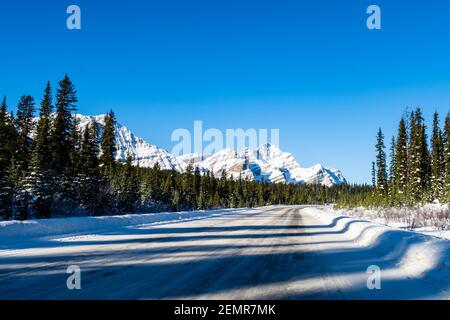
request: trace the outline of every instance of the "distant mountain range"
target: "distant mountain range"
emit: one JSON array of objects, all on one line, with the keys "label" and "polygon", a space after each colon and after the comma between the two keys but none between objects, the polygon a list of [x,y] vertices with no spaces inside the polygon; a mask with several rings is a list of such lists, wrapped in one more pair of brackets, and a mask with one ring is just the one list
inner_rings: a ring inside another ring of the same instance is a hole
[{"label": "distant mountain range", "polygon": [[[209,156],[203,156],[199,154],[184,155],[176,157],[165,150],[149,143],[135,135],[125,126],[117,124],[116,128],[117,136],[117,160],[124,161],[128,153],[133,157],[133,164],[143,167],[153,167],[158,163],[161,169],[174,170],[184,173],[190,164],[195,168],[198,167],[201,172],[208,171],[219,177],[224,171],[231,177],[236,179],[240,177],[251,180],[301,184],[299,183],[318,184],[328,186],[346,184],[346,180],[342,173],[338,170],[325,167],[319,164],[309,168],[302,168],[292,154],[283,151],[271,144],[265,144],[256,150],[246,149],[238,153],[230,149],[225,149]],[[76,115],[82,128],[96,121],[99,125],[99,130],[103,131],[104,115],[92,116]]]}]

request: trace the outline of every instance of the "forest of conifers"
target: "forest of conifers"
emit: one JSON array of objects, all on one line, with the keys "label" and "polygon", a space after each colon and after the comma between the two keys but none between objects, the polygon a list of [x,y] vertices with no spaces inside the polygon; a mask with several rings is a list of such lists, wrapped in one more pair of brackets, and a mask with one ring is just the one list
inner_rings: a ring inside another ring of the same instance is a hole
[{"label": "forest of conifers", "polygon": [[153,168],[142,168],[132,165],[131,155],[123,163],[116,160],[116,118],[111,110],[105,117],[101,136],[96,123],[81,130],[74,116],[78,100],[74,84],[67,75],[59,82],[54,98],[50,82],[46,86],[38,109],[33,97],[26,95],[21,97],[14,115],[8,108],[6,96],[0,104],[0,218],[4,220],[20,220],[87,215],[106,215],[145,212],[216,209],[221,208],[249,207],[282,204],[313,204],[336,203],[341,207],[364,206],[390,206],[411,205],[435,201],[450,202],[450,118],[447,114],[443,130],[439,125],[439,115],[435,113],[430,149],[421,109],[416,110],[400,121],[397,137],[393,137],[388,167],[382,130],[378,131],[376,148],[377,158],[373,165],[373,186],[363,185],[344,185],[329,187],[318,185],[272,183],[230,179],[224,171],[219,178],[209,173],[202,173],[196,168],[191,167],[184,173],[159,169],[158,164]]}]

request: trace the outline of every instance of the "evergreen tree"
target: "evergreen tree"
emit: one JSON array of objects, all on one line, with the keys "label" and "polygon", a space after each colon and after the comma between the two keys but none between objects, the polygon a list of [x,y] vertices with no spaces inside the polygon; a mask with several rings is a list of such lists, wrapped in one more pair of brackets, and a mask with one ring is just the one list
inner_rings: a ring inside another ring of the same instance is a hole
[{"label": "evergreen tree", "polygon": [[28,95],[23,95],[20,100],[17,108],[16,127],[18,131],[17,140],[17,148],[14,160],[14,168],[11,168],[11,172],[14,172],[14,179],[11,180],[14,182],[13,207],[13,214],[16,219],[25,220],[29,218],[29,213],[31,196],[30,192],[31,186],[28,171],[30,163],[32,144],[32,140],[30,137],[33,129],[34,99]]},{"label": "evergreen tree", "polygon": [[97,124],[94,122],[92,126],[86,126],[83,135],[80,152],[80,188],[81,192],[80,197],[80,201],[89,214],[93,214],[94,215],[98,213],[98,209],[100,205],[98,201],[99,197],[100,178],[99,163],[99,158],[98,160],[99,153],[97,141]]},{"label": "evergreen tree", "polygon": [[427,143],[426,128],[421,109],[417,108],[415,112],[412,113],[410,123],[410,149],[409,154],[410,163],[409,161],[410,173],[409,194],[413,203],[417,203],[426,200],[427,190],[429,186],[431,170],[430,160],[430,156]]},{"label": "evergreen tree", "polygon": [[36,133],[34,137],[32,152],[31,169],[30,176],[34,201],[33,200],[32,209],[37,218],[47,218],[52,216],[53,175],[52,168],[52,163],[50,139],[52,122],[51,115],[53,107],[52,103],[51,85],[48,81],[45,91],[44,96],[41,103],[39,120],[36,126]]},{"label": "evergreen tree", "polygon": [[14,181],[11,174],[12,165],[16,150],[17,134],[14,123],[15,122],[12,114],[8,113],[7,109],[6,96],[0,105],[0,218],[7,220],[12,218],[12,204]]},{"label": "evergreen tree", "polygon": [[51,135],[52,161],[52,167],[55,174],[55,193],[53,207],[57,214],[65,214],[66,211],[72,211],[76,209],[77,205],[77,199],[79,192],[79,182],[76,178],[78,169],[78,163],[76,163],[80,139],[75,118],[71,113],[77,110],[75,105],[77,101],[76,92],[73,84],[67,75],[59,83],[59,87],[56,93],[56,112]]},{"label": "evergreen tree", "polygon": [[172,200],[171,207],[171,211],[173,211],[175,212],[179,211],[180,201],[180,192],[178,190],[174,190]]},{"label": "evergreen tree", "polygon": [[377,177],[377,187],[379,191],[383,194],[387,193],[388,189],[387,180],[387,176],[386,155],[384,149],[385,149],[384,138],[381,128],[380,128],[377,135],[376,153]]},{"label": "evergreen tree", "polygon": [[371,174],[372,180],[372,186],[375,187],[376,187],[377,180],[376,179],[377,175],[376,170],[376,163],[374,162],[372,162]]},{"label": "evergreen tree", "polygon": [[390,155],[389,177],[389,181],[391,196],[393,196],[397,191],[397,184],[396,186],[398,168],[396,152],[396,141],[394,135],[391,140]]},{"label": "evergreen tree", "polygon": [[444,133],[444,143],[445,145],[444,150],[445,148],[444,160],[445,164],[444,165],[444,178],[445,186],[444,190],[445,192],[444,197],[444,201],[450,202],[450,113],[448,113],[445,120]]},{"label": "evergreen tree", "polygon": [[181,181],[181,196],[184,206],[190,209],[193,209],[195,205],[195,199],[196,197],[194,189],[194,183],[193,168],[192,164],[189,164],[186,169],[186,171],[183,175]]},{"label": "evergreen tree", "polygon": [[18,132],[18,137],[16,155],[16,162],[20,169],[25,175],[26,170],[27,171],[30,160],[31,150],[32,141],[30,137],[33,129],[34,101],[32,97],[28,95],[23,95],[20,100],[17,109],[16,125]]},{"label": "evergreen tree", "polygon": [[0,106],[0,165],[0,172],[3,172],[9,166],[14,149],[15,151],[15,146],[11,146],[10,141],[11,135],[10,137],[11,129],[9,126],[9,115],[7,109],[6,97],[4,97]]},{"label": "evergreen tree", "polygon": [[139,185],[138,176],[136,172],[136,168],[132,164],[132,158],[130,154],[128,154],[125,163],[121,169],[121,173],[120,177],[118,195],[117,194],[118,202],[118,208],[119,212],[125,213],[129,213],[134,211],[137,205],[140,198],[139,193]]},{"label": "evergreen tree", "polygon": [[226,171],[222,171],[221,177],[218,183],[218,194],[221,195],[221,201],[220,205],[223,207],[228,207],[229,205],[228,201],[229,199],[229,183],[228,183]]},{"label": "evergreen tree", "polygon": [[104,130],[103,135],[101,139],[101,152],[102,154],[100,159],[102,164],[106,171],[110,170],[114,167],[115,163],[115,158],[117,150],[116,149],[116,134],[115,130],[116,122],[115,116],[112,110],[105,116],[104,123]]},{"label": "evergreen tree", "polygon": [[197,209],[199,210],[203,210],[207,209],[207,186],[206,177],[201,177],[200,182],[200,187],[199,192],[197,198]]},{"label": "evergreen tree", "polygon": [[398,192],[402,197],[407,191],[408,181],[408,136],[406,123],[404,118],[402,118],[399,125],[397,138],[396,145],[396,152],[395,150],[397,169],[396,184]]},{"label": "evergreen tree", "polygon": [[439,117],[437,112],[435,112],[433,122],[433,131],[431,145],[432,143],[431,166],[431,200],[441,199],[443,195],[444,181],[444,148],[442,134],[441,130],[439,126]]},{"label": "evergreen tree", "polygon": [[39,119],[36,126],[36,133],[34,137],[33,150],[33,154],[32,161],[34,166],[40,168],[47,169],[51,168],[51,152],[50,141],[51,127],[52,123],[51,114],[53,109],[52,102],[51,84],[48,81],[45,91],[43,99],[41,103]]},{"label": "evergreen tree", "polygon": [[77,100],[75,87],[68,76],[66,75],[64,79],[59,82],[59,87],[56,94],[56,114],[52,134],[52,151],[53,167],[59,175],[63,174],[66,170],[72,166],[70,156],[74,149],[73,140],[71,137],[74,131],[74,120],[72,114],[76,109],[76,105]]}]

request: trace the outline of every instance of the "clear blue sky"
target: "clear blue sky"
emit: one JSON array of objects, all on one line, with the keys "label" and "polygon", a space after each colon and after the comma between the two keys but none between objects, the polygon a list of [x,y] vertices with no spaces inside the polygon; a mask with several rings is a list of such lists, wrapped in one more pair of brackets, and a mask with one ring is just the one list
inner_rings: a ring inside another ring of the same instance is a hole
[{"label": "clear blue sky", "polygon": [[[434,109],[444,114],[450,109],[450,2],[441,0],[414,1],[316,0],[215,0],[105,1],[101,0],[41,1],[16,0],[0,3],[0,95],[8,95],[10,105],[15,105],[21,94],[28,93],[40,99],[47,79],[54,84],[67,73],[71,76],[79,92],[79,112],[86,114],[100,114],[113,107],[120,122],[150,142],[170,150],[174,146],[169,137],[175,128],[192,128],[194,120],[202,120],[206,128],[280,128],[281,148],[294,154],[304,167],[320,162],[340,169],[353,182],[369,182],[375,132],[380,125],[391,136],[406,107],[422,106],[429,123]],[[366,27],[366,7],[376,3],[382,8],[382,31],[369,31]],[[71,4],[80,5],[82,12],[82,31],[69,31],[66,27],[66,7]]]}]

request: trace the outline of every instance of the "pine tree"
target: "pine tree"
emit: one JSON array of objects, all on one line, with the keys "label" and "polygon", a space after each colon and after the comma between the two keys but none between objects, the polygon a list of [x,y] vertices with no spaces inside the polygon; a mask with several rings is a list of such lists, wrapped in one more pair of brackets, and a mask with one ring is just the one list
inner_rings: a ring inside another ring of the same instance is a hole
[{"label": "pine tree", "polygon": [[221,177],[218,183],[218,192],[220,196],[221,194],[221,201],[220,205],[223,207],[228,207],[229,205],[228,201],[229,199],[229,183],[228,183],[226,171],[224,171],[226,170],[222,171]]},{"label": "pine tree", "polygon": [[186,171],[183,175],[181,181],[181,198],[184,205],[185,206],[190,209],[193,209],[195,205],[195,194],[193,182],[194,178],[193,173],[193,168],[192,164],[189,164],[186,169]]},{"label": "pine tree", "polygon": [[132,158],[129,153],[126,158],[126,162],[120,170],[121,171],[120,176],[118,198],[118,208],[119,212],[125,213],[129,213],[134,211],[137,205],[140,198],[139,189],[139,184],[138,177],[136,173],[136,168],[132,164]]},{"label": "pine tree", "polygon": [[47,169],[51,168],[51,152],[50,141],[51,127],[52,123],[51,114],[53,109],[52,102],[51,84],[48,81],[45,91],[43,99],[41,103],[40,114],[39,119],[36,126],[36,133],[34,137],[33,150],[33,154],[32,161],[34,166],[40,168]]},{"label": "pine tree", "polygon": [[115,163],[115,158],[117,150],[116,149],[116,134],[115,130],[116,122],[115,116],[112,110],[105,116],[104,123],[104,128],[103,135],[101,139],[101,152],[102,154],[100,159],[102,164],[106,171],[110,170],[114,167]]},{"label": "pine tree", "polygon": [[172,198],[171,208],[171,212],[172,211],[176,212],[179,211],[180,201],[180,192],[178,190],[174,190]]},{"label": "pine tree", "polygon": [[32,208],[37,218],[48,218],[52,216],[52,207],[53,181],[51,150],[50,139],[52,122],[51,115],[53,107],[52,104],[52,96],[50,83],[48,81],[45,91],[43,99],[41,103],[40,114],[38,122],[36,126],[36,133],[34,137],[32,152],[31,171],[30,176],[34,201],[33,200]]},{"label": "pine tree", "polygon": [[389,177],[389,197],[391,200],[391,204],[393,204],[397,201],[397,197],[398,187],[397,183],[398,168],[396,152],[396,141],[394,135],[391,140],[390,153]]},{"label": "pine tree", "polygon": [[376,187],[377,180],[376,179],[376,174],[377,176],[376,169],[376,163],[374,162],[372,162],[371,170],[372,184],[373,187]]},{"label": "pine tree", "polygon": [[77,205],[76,201],[79,191],[79,182],[76,178],[78,167],[73,161],[77,159],[77,152],[76,148],[79,143],[79,134],[77,130],[75,117],[72,114],[76,109],[75,103],[77,102],[76,91],[73,84],[67,75],[59,83],[59,87],[56,93],[56,112],[51,135],[52,167],[55,174],[55,191],[53,207],[55,214],[65,214],[66,211],[71,211],[75,209]]},{"label": "pine tree", "polygon": [[81,203],[90,215],[96,215],[100,206],[98,201],[99,197],[100,180],[99,161],[98,157],[99,153],[97,141],[97,124],[94,122],[91,126],[87,125],[84,130],[79,157],[80,163],[80,168],[79,172],[80,180],[80,199]]},{"label": "pine tree", "polygon": [[199,192],[197,198],[197,209],[199,210],[203,210],[207,209],[207,193],[206,176],[202,176],[200,180],[200,185]]},{"label": "pine tree", "polygon": [[433,132],[431,144],[432,144],[431,165],[431,200],[441,199],[443,195],[444,181],[444,169],[443,171],[444,163],[444,149],[441,128],[440,130],[439,123],[439,116],[437,112],[435,112],[433,122]]},{"label": "pine tree", "polygon": [[377,171],[377,187],[381,194],[386,194],[388,190],[387,177],[386,155],[384,149],[385,149],[384,138],[381,128],[380,128],[377,135],[376,154],[377,154],[376,159]]},{"label": "pine tree", "polygon": [[9,137],[10,130],[8,127],[8,113],[7,108],[6,97],[4,97],[0,106],[0,172],[6,169],[10,163],[13,150],[9,144],[8,144],[10,136]]},{"label": "pine tree", "polygon": [[404,118],[402,118],[399,125],[397,138],[396,151],[395,150],[396,157],[397,169],[396,184],[398,192],[402,197],[407,192],[408,180],[408,135],[407,130],[406,123]]},{"label": "pine tree", "polygon": [[397,178],[398,166],[397,162],[396,149],[396,141],[394,135],[391,140],[390,153],[389,177],[389,183],[391,186],[392,190],[397,190],[396,182]]},{"label": "pine tree", "polygon": [[25,220],[29,218],[29,214],[31,195],[30,193],[31,185],[28,173],[30,163],[32,144],[31,134],[33,129],[34,99],[28,95],[23,95],[20,100],[17,109],[16,126],[18,131],[17,142],[17,148],[15,156],[14,168],[12,168],[10,172],[14,172],[14,179],[12,179],[15,185],[14,187],[13,204],[13,214],[16,219]]},{"label": "pine tree", "polygon": [[417,203],[426,200],[427,191],[429,186],[431,172],[430,157],[427,140],[426,131],[421,109],[417,107],[416,111],[411,114],[410,127],[410,138],[409,165],[410,169],[409,192],[412,202]]},{"label": "pine tree", "polygon": [[7,109],[6,96],[0,105],[0,218],[7,220],[12,219],[12,214],[14,179],[12,179],[11,169],[12,169],[16,150],[17,134],[12,114],[8,113]]},{"label": "pine tree", "polygon": [[31,135],[33,129],[34,101],[32,97],[28,95],[23,95],[20,100],[17,109],[16,125],[18,132],[18,136],[16,156],[16,160],[20,170],[24,173],[27,171],[31,156],[31,148],[32,144]]},{"label": "pine tree", "polygon": [[60,81],[56,96],[56,114],[52,134],[52,151],[53,167],[59,175],[63,174],[67,169],[71,167],[70,155],[74,147],[70,138],[74,128],[74,120],[72,114],[76,109],[75,103],[77,102],[76,91],[74,86],[67,74],[64,79]]},{"label": "pine tree", "polygon": [[445,164],[444,165],[444,179],[445,185],[444,190],[445,192],[444,197],[444,201],[450,202],[450,113],[448,113],[445,120],[444,133],[444,143],[445,145],[444,150],[445,148],[444,160]]}]

